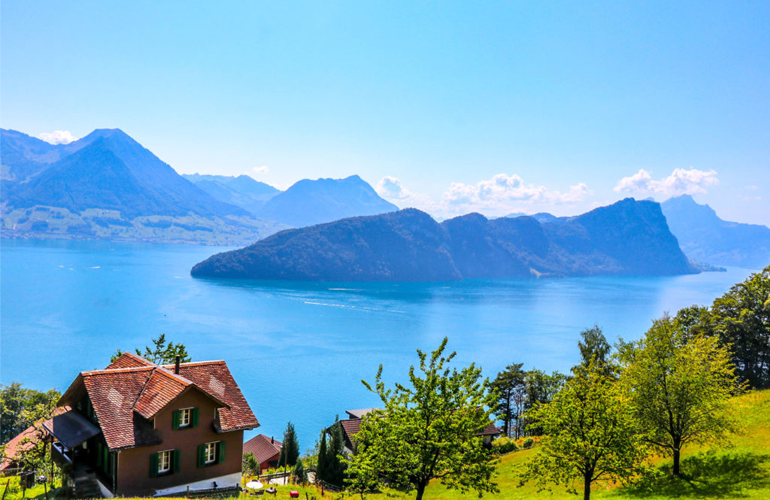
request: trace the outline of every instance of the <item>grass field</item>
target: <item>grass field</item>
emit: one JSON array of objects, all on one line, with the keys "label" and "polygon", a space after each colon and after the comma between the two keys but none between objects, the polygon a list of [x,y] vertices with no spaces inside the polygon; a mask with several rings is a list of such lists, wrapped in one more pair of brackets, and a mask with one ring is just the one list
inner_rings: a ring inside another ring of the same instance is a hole
[{"label": "grass field", "polygon": [[[655,459],[656,476],[640,484],[626,487],[604,483],[595,484],[592,490],[592,498],[611,500],[660,500],[674,498],[697,499],[770,499],[770,390],[746,394],[734,399],[734,409],[740,416],[743,427],[742,433],[732,436],[730,447],[709,448],[709,446],[685,448],[683,452],[681,478],[673,479],[670,474],[671,460]],[[557,500],[583,498],[566,492],[564,488],[554,486],[552,491],[538,492],[533,485],[519,486],[516,469],[536,452],[536,448],[507,454],[501,459],[496,480],[501,493],[484,496],[495,500],[542,499]],[[444,488],[439,482],[433,482],[426,491],[424,499],[453,500],[476,498],[473,493],[464,494]],[[313,487],[277,486],[278,492],[275,496],[265,495],[259,498],[267,500],[288,500],[290,490],[299,490],[300,498],[321,499],[320,490]],[[414,499],[414,494],[408,495],[392,491],[365,496],[370,500]],[[43,498],[42,486],[27,492],[27,498]],[[21,498],[21,494],[8,492],[7,500]],[[326,492],[324,499],[336,499],[341,495]],[[577,490],[582,491],[582,484],[576,483]],[[5,484],[5,479],[0,479],[0,485]]]}]

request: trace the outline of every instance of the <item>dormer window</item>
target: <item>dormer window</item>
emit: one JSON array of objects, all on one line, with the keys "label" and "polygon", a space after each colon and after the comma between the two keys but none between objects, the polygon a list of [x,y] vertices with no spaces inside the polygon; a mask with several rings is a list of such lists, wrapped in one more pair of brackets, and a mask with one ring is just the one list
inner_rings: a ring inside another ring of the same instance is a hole
[{"label": "dormer window", "polygon": [[180,410],[180,414],[179,427],[181,428],[190,426],[191,422],[191,416],[192,408],[186,408]]},{"label": "dormer window", "polygon": [[198,420],[199,412],[198,408],[182,408],[184,409],[175,410],[172,415],[172,427],[174,430],[194,427],[198,425]]}]

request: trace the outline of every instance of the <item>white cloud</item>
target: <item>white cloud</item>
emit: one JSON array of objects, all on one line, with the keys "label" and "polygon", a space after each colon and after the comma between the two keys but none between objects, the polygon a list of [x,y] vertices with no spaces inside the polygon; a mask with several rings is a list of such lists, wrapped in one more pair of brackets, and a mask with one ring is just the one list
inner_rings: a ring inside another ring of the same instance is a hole
[{"label": "white cloud", "polygon": [[257,167],[253,167],[252,170],[255,174],[260,174],[269,172],[269,167],[265,165],[264,165]]},{"label": "white cloud", "polygon": [[517,175],[497,174],[490,179],[481,181],[476,184],[453,183],[442,197],[442,201],[448,208],[453,207],[461,211],[475,210],[490,213],[505,213],[523,205],[540,203],[553,205],[575,203],[584,201],[592,192],[584,182],[571,186],[567,192],[552,191],[545,187],[532,184],[526,184],[521,177]]},{"label": "white cloud", "polygon": [[517,175],[499,174],[475,184],[452,183],[447,191],[443,193],[440,202],[436,203],[427,196],[412,192],[405,188],[399,179],[388,176],[380,180],[376,187],[377,192],[384,198],[401,207],[415,207],[437,215],[449,216],[477,211],[489,215],[503,215],[535,205],[550,206],[564,204],[572,204],[585,201],[593,192],[583,183],[571,186],[567,192],[552,191],[543,186],[527,184]]},{"label": "white cloud", "polygon": [[688,170],[678,168],[673,171],[671,175],[660,180],[654,180],[648,171],[642,169],[632,176],[622,178],[614,188],[614,192],[645,193],[659,194],[667,196],[677,196],[685,194],[692,194],[707,193],[707,187],[718,184],[717,172],[713,170],[703,171],[692,168]]},{"label": "white cloud", "polygon": [[430,198],[424,195],[414,193],[405,188],[399,179],[391,176],[385,176],[379,181],[375,187],[376,192],[383,198],[395,204],[401,208],[409,208],[407,207],[419,208],[426,211],[433,211],[436,207]]},{"label": "white cloud", "polygon": [[76,140],[78,140],[68,131],[56,131],[49,133],[41,133],[38,137],[42,140],[54,145],[63,144],[68,144]]}]

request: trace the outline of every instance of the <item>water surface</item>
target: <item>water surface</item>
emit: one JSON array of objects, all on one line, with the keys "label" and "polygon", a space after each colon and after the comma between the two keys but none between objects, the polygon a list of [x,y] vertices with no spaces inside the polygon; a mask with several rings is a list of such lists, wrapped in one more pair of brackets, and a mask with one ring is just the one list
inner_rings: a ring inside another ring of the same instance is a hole
[{"label": "water surface", "polygon": [[578,359],[576,344],[580,330],[598,324],[609,338],[637,339],[648,327],[652,319],[692,304],[707,304],[750,274],[749,270],[729,268],[728,272],[675,277],[622,277],[472,281],[430,284],[382,283],[342,283],[230,282],[190,278],[190,267],[221,249],[196,246],[37,240],[1,240],[0,266],[0,383],[19,381],[32,388],[65,390],[80,371],[105,367],[116,349],[128,350],[146,344],[161,333],[186,345],[194,360],[225,359],[262,425],[256,432],[280,436],[288,420],[295,423],[303,449],[312,445],[321,428],[349,409],[377,406],[379,401],[361,385],[360,379],[372,380],[381,362],[386,380],[405,380],[408,367],[416,361],[415,349],[432,350],[447,335],[460,367],[475,361],[490,378],[507,364],[524,362],[526,368],[567,371]]}]

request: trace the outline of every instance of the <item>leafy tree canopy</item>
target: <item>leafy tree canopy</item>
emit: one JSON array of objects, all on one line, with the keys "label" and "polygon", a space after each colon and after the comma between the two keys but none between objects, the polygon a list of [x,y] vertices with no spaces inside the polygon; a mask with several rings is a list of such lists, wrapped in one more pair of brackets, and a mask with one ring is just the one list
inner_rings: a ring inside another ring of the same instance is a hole
[{"label": "leafy tree canopy", "polygon": [[522,430],[520,423],[526,397],[525,373],[522,369],[523,364],[514,364],[508,366],[496,376],[495,380],[489,385],[497,397],[497,410],[495,414],[504,424],[504,433],[507,438],[512,434],[512,423],[516,422],[515,431],[517,439],[520,435]]},{"label": "leafy tree canopy", "polygon": [[735,426],[733,417],[726,411],[728,399],[742,390],[727,347],[721,345],[716,337],[708,337],[701,335],[689,336],[689,330],[673,317],[665,317],[656,321],[640,341],[629,343],[621,343],[620,358],[624,366],[622,381],[629,398],[630,407],[634,412],[639,427],[646,440],[660,451],[673,457],[673,475],[680,475],[680,452],[686,444],[722,440]]},{"label": "leafy tree canopy", "polygon": [[14,382],[9,385],[0,385],[0,444],[4,444],[39,420],[50,418],[62,393],[54,389],[44,392],[24,388],[21,383]]},{"label": "leafy tree canopy", "polygon": [[565,486],[569,492],[577,493],[577,484],[582,483],[584,500],[590,499],[591,485],[596,481],[602,479],[625,481],[643,471],[645,452],[623,393],[614,379],[606,373],[606,366],[592,357],[579,369],[574,371],[574,375],[550,402],[536,406],[526,414],[533,424],[547,435],[542,439],[539,451],[531,460],[524,464],[521,474],[522,482],[533,481],[542,489],[553,483]]},{"label": "leafy tree canopy", "polygon": [[440,479],[445,486],[462,491],[474,490],[479,494],[499,491],[492,479],[496,463],[478,435],[489,423],[496,401],[496,394],[489,390],[489,382],[481,377],[481,369],[472,364],[460,371],[447,367],[456,354],[445,355],[447,338],[430,356],[418,350],[419,368],[410,367],[408,385],[397,383],[393,389],[386,389],[382,377],[382,365],[376,375],[374,387],[364,381],[364,385],[379,396],[385,408],[368,414],[363,419],[360,432],[356,436],[357,452],[349,462],[352,479],[348,482],[361,492],[365,486],[373,487],[385,476],[393,487],[416,491],[418,500],[422,499],[425,488],[431,479]]},{"label": "leafy tree canopy", "polygon": [[[167,342],[164,332],[157,338],[151,340],[151,346],[145,346],[142,352],[139,348],[135,349],[136,354],[156,364],[174,364],[178,355],[182,363],[186,363],[192,361],[184,344],[180,343]],[[123,354],[122,350],[117,350],[115,354],[110,358],[112,363]]]}]

